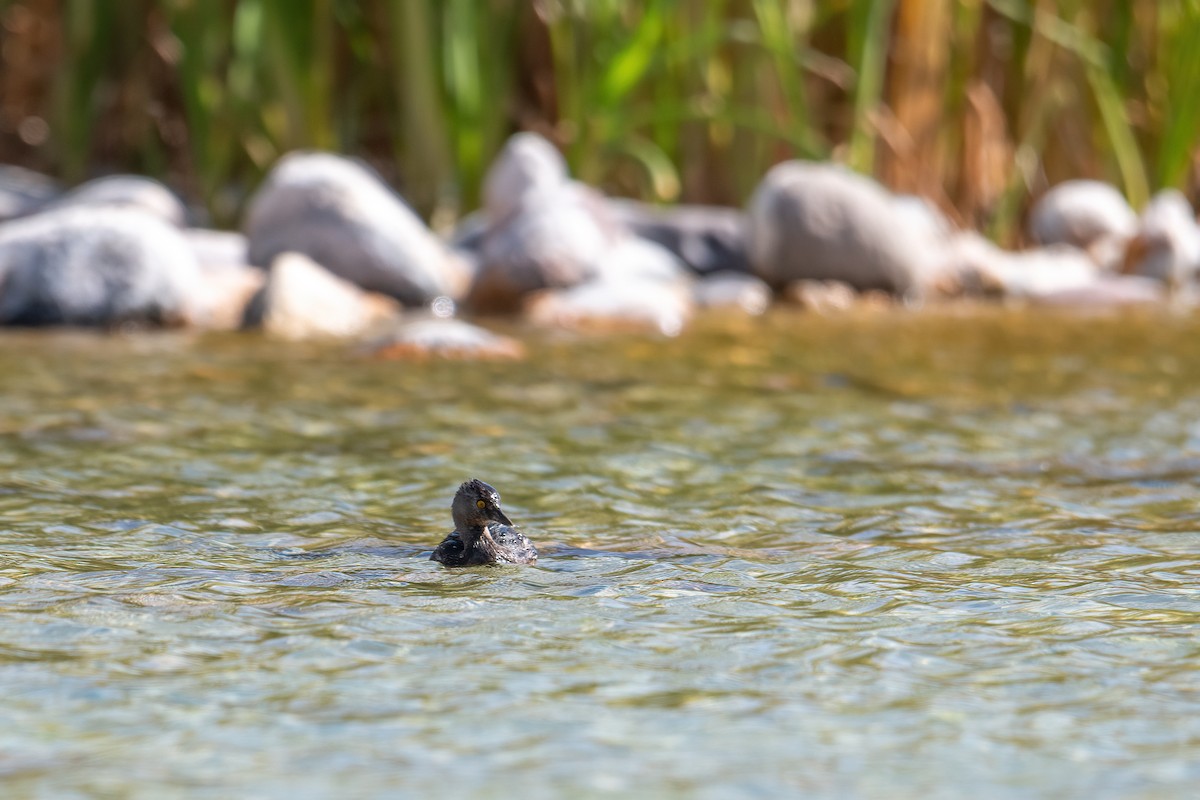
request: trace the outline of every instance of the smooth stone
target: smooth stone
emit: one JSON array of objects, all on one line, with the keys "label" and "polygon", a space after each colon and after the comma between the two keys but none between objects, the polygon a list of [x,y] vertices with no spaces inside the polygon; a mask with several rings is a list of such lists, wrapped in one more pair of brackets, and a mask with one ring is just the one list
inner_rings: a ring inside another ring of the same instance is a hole
[{"label": "smooth stone", "polygon": [[703,275],[726,271],[750,273],[750,266],[746,250],[744,213],[739,209],[712,206],[684,205],[664,208],[629,200],[613,199],[609,201],[617,221],[635,235],[663,246],[696,274]]},{"label": "smooth stone", "polygon": [[1143,210],[1139,220],[1139,231],[1130,242],[1124,257],[1123,272],[1153,278],[1160,281],[1175,290],[1194,281],[1200,270],[1200,226],[1196,224],[1195,214],[1185,196],[1177,190],[1169,189],[1158,192]]},{"label": "smooth stone", "polygon": [[531,296],[526,306],[527,317],[537,325],[578,330],[614,331],[621,330],[653,331],[670,336],[678,335],[693,312],[691,292],[687,288],[657,281],[615,281],[601,280],[562,290],[548,290]]},{"label": "smooth stone", "polygon": [[605,255],[601,264],[602,279],[608,281],[636,281],[643,280],[690,286],[694,279],[692,274],[687,268],[671,251],[654,242],[634,236],[625,235],[617,238]]},{"label": "smooth stone", "polygon": [[1130,306],[1164,304],[1168,298],[1166,289],[1161,281],[1143,276],[1117,275],[1100,275],[1092,284],[1042,293],[1031,299],[1039,306],[1071,307],[1091,309],[1120,308]]},{"label": "smooth stone", "polygon": [[415,213],[368,168],[350,159],[328,153],[296,152],[281,158],[251,200],[244,226],[249,242],[249,260],[256,265],[268,265],[283,252],[301,252],[340,277],[368,290],[390,295],[408,306],[421,306],[442,295],[458,297],[466,287],[467,279],[463,267]]},{"label": "smooth stone", "polygon": [[399,307],[395,300],[384,295],[364,291],[356,285],[337,276],[305,255],[297,253],[282,253],[273,261],[261,296],[251,313],[250,323],[259,322],[266,333],[277,338],[294,341],[312,339],[351,338],[361,335],[373,327],[398,317]]},{"label": "smooth stone", "polygon": [[737,271],[719,271],[710,274],[694,283],[694,298],[697,306],[706,309],[728,311],[733,310],[756,316],[762,314],[769,308],[772,297],[772,291],[766,283],[757,277]]},{"label": "smooth stone", "polygon": [[16,218],[32,213],[49,203],[61,194],[60,186],[51,178],[35,171],[13,165],[0,165],[0,221]]},{"label": "smooth stone", "polygon": [[848,311],[858,303],[858,293],[853,286],[841,281],[827,280],[799,280],[788,283],[783,292],[784,299],[808,311],[820,314],[825,314]]},{"label": "smooth stone", "polygon": [[838,165],[793,161],[772,167],[753,194],[747,210],[747,243],[750,260],[756,274],[777,290],[796,280],[836,280],[849,284],[859,291],[880,290],[912,300],[921,296],[925,264],[942,244],[928,241],[921,231],[895,225],[895,198],[876,182]]},{"label": "smooth stone", "polygon": [[1087,251],[1096,263],[1106,268],[1119,267],[1125,244],[1137,232],[1137,216],[1122,194],[1114,187],[1104,182],[1092,180],[1073,180],[1057,184],[1036,201],[1029,212],[1027,228],[1032,241],[1038,245],[1068,244]]},{"label": "smooth stone", "polygon": [[405,359],[420,360],[434,358],[473,360],[512,360],[524,357],[526,349],[519,341],[458,320],[450,319],[427,319],[404,324],[368,345],[366,349],[373,356],[385,359]]},{"label": "smooth stone", "polygon": [[98,207],[69,207],[36,214],[0,225],[0,324],[111,326],[125,323],[182,324],[206,313],[207,296],[195,256],[178,229],[156,216],[137,209]]},{"label": "smooth stone", "polygon": [[602,275],[605,259],[622,236],[622,231],[608,216],[602,198],[589,188],[577,183],[570,183],[560,187],[533,190],[526,193],[514,211],[500,221],[493,221],[484,237],[479,253],[478,270],[465,303],[472,310],[483,313],[510,313],[520,310],[523,301],[529,294],[543,289],[572,287]]},{"label": "smooth stone", "polygon": [[206,312],[193,315],[192,323],[199,327],[217,330],[235,330],[243,325],[247,308],[265,286],[267,275],[265,270],[250,265],[247,257],[248,242],[242,233],[196,228],[183,229],[183,234],[198,263],[207,300],[202,304]]},{"label": "smooth stone", "polygon": [[112,175],[91,180],[72,189],[49,205],[46,210],[79,206],[88,207],[111,207],[141,210],[175,226],[182,227],[186,224],[188,216],[186,207],[176,194],[160,182],[146,177],[134,175]]},{"label": "smooth stone", "polygon": [[484,179],[482,191],[484,209],[489,220],[494,224],[519,211],[523,199],[531,192],[543,193],[561,188],[569,182],[569,173],[565,159],[555,146],[537,133],[521,132],[510,137],[489,167]]},{"label": "smooth stone", "polygon": [[1043,296],[1088,288],[1101,278],[1101,270],[1084,251],[1066,244],[1016,252],[1005,251],[977,234],[965,234],[956,238],[955,244],[959,273],[967,294],[1033,300]]}]

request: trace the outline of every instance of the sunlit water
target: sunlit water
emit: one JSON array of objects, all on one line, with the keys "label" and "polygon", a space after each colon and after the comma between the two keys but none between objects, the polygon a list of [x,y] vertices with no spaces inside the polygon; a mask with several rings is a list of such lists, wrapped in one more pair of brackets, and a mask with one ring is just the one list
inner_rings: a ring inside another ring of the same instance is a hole
[{"label": "sunlit water", "polygon": [[[532,357],[520,364],[378,362],[338,347],[294,347],[246,337],[8,333],[0,337],[0,774],[7,797],[691,796],[696,797],[1187,797],[1200,783],[1200,323],[1163,315],[1108,318],[975,311],[823,319],[779,312],[766,320],[702,324],[677,339],[526,337]],[[539,566],[446,570],[425,559],[449,527],[448,503],[458,482],[474,475],[500,488],[508,512],[543,548]]]}]

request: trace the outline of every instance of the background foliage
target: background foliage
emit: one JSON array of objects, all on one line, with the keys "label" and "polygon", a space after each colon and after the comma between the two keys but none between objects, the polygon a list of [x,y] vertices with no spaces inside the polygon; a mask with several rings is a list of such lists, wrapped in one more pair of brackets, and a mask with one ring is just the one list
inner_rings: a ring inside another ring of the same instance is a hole
[{"label": "background foliage", "polygon": [[71,183],[100,172],[131,171],[160,176],[223,223],[234,219],[247,193],[282,152],[306,146],[362,155],[438,225],[475,206],[483,170],[508,133],[521,128],[543,132],[563,147],[576,174],[615,193],[655,200],[741,204],[769,166],[789,157],[836,158],[899,189],[928,196],[963,222],[1009,236],[1028,198],[1059,179],[1086,176],[1114,181],[1137,206],[1156,188],[1176,185],[1197,200],[1200,121],[1200,0],[364,0],[0,0],[0,160],[50,172]]}]

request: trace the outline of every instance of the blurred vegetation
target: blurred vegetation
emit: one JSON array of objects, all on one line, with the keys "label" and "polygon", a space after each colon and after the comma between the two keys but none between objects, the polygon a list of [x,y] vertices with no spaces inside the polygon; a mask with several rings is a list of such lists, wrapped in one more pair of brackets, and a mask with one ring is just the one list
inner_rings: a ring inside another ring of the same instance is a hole
[{"label": "blurred vegetation", "polygon": [[935,201],[959,220],[1008,237],[1030,196],[1067,177],[1096,177],[1117,183],[1136,206],[1158,187],[1177,186],[1197,200],[1200,114],[1200,0],[398,0],[0,0],[3,69],[0,73],[0,160],[44,170],[70,182],[118,169],[160,176],[223,223],[234,219],[247,194],[279,155],[294,148],[325,148],[361,156],[394,182],[421,212],[442,223],[476,206],[482,172],[507,135],[518,129],[538,130],[561,145],[577,175],[612,192],[651,200],[741,204],[771,164],[791,157],[832,158]]}]

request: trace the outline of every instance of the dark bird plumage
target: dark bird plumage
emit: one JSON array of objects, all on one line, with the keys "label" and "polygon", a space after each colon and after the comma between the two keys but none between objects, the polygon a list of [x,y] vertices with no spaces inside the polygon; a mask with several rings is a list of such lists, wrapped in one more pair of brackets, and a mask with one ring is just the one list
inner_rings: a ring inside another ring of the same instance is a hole
[{"label": "dark bird plumage", "polygon": [[433,552],[430,559],[451,567],[474,566],[499,563],[534,564],[537,558],[537,551],[532,542],[519,531],[501,509],[499,495],[493,487],[475,478],[463,483],[457,491],[451,506],[455,530],[444,539]]}]

